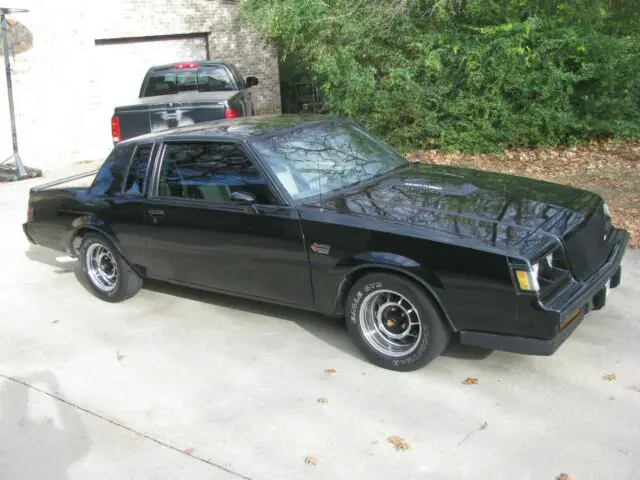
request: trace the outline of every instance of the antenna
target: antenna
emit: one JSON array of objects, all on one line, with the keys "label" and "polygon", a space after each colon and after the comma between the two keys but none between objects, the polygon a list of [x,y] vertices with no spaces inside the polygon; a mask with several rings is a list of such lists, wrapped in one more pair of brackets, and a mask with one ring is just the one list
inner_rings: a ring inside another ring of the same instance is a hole
[{"label": "antenna", "polygon": [[[29,11],[27,9],[9,8],[0,7],[1,37],[3,45],[4,59],[6,74],[6,79],[11,127],[13,154],[7,159],[0,163],[0,181],[14,181],[29,178],[33,178],[42,176],[42,171],[38,169],[25,167],[20,157],[18,149],[17,135],[13,97],[13,91],[11,77],[11,72],[7,26],[7,20],[6,16],[13,13],[24,13]],[[16,166],[5,165],[11,159]]]}]

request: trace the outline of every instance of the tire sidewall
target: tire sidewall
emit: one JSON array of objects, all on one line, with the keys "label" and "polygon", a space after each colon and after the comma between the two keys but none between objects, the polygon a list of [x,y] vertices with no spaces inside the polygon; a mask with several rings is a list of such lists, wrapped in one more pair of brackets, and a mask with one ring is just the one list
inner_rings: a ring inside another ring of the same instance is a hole
[{"label": "tire sidewall", "polygon": [[[346,308],[346,319],[349,332],[354,342],[372,363],[387,369],[408,371],[420,368],[440,354],[443,348],[442,343],[447,341],[443,337],[444,328],[441,321],[441,316],[425,293],[411,282],[390,274],[370,274],[357,281],[353,286],[347,299]],[[409,300],[418,311],[419,317],[422,324],[421,335],[418,345],[412,352],[404,356],[392,357],[376,350],[365,337],[360,322],[360,312],[364,299],[371,293],[380,290],[389,290],[399,293]]]},{"label": "tire sidewall", "polygon": [[[80,264],[83,276],[88,286],[95,295],[104,300],[114,302],[118,301],[123,297],[124,281],[124,275],[127,267],[124,263],[121,256],[110,241],[104,235],[90,233],[84,236],[80,246]],[[99,244],[107,249],[116,263],[118,270],[118,277],[116,281],[116,287],[108,292],[103,291],[94,284],[89,274],[86,256],[88,248],[94,244]]]}]

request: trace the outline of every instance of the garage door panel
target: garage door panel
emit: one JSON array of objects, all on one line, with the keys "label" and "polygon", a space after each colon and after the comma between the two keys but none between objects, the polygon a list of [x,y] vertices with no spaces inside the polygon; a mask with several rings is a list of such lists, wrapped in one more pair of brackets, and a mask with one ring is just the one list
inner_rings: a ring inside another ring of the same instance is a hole
[{"label": "garage door panel", "polygon": [[101,145],[110,146],[110,120],[115,106],[131,103],[137,99],[143,78],[149,68],[155,65],[194,60],[198,61],[207,60],[206,38],[195,38],[108,44],[96,45],[92,68],[93,93],[85,109],[85,121],[91,124],[93,133],[83,141]]}]

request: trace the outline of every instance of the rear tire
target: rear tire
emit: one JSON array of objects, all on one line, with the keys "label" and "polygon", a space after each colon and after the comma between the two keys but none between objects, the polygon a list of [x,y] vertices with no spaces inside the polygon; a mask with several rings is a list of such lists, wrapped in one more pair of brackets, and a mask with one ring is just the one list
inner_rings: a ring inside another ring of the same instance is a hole
[{"label": "rear tire", "polygon": [[355,282],[348,296],[345,307],[348,330],[354,343],[371,362],[382,368],[399,371],[412,371],[423,367],[441,354],[449,343],[451,333],[449,328],[445,325],[443,316],[428,292],[411,281],[397,275],[376,272],[366,275]]},{"label": "rear tire", "polygon": [[115,247],[111,241],[101,234],[93,233],[88,233],[82,239],[79,250],[79,265],[83,276],[90,290],[94,295],[102,300],[113,303],[123,301],[135,295],[142,286],[142,278],[125,260]]}]

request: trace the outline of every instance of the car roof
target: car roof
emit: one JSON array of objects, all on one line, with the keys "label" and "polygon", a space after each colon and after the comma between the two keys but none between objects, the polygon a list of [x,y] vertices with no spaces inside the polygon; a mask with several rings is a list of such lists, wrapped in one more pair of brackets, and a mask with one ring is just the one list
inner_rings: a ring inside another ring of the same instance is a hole
[{"label": "car roof", "polygon": [[243,117],[199,123],[192,125],[151,133],[126,140],[120,143],[138,143],[146,141],[210,140],[214,139],[234,141],[241,141],[253,137],[275,133],[279,131],[286,131],[299,126],[326,123],[330,120],[341,120],[323,115],[311,114],[275,114],[269,115]]}]

